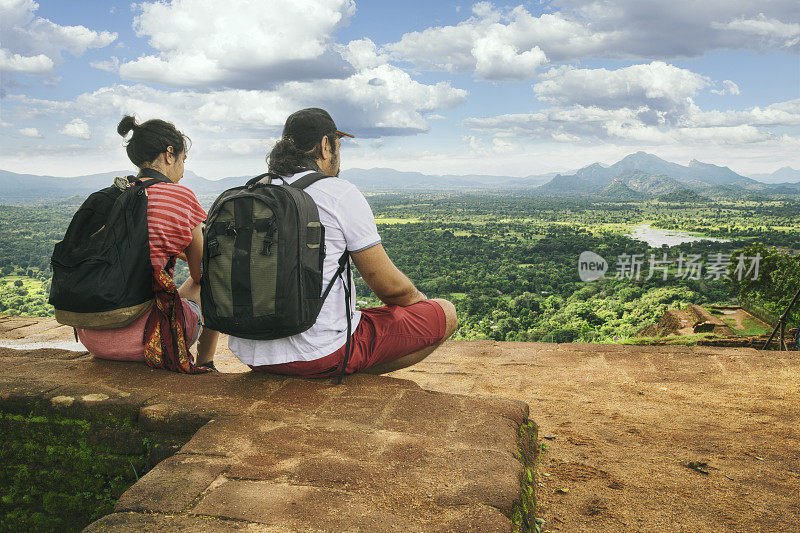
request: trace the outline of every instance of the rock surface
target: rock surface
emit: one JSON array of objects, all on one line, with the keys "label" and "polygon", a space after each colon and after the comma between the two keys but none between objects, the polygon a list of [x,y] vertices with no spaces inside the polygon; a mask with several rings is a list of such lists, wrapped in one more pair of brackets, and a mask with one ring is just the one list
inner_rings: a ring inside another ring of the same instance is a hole
[{"label": "rock surface", "polygon": [[[539,427],[539,441],[547,447],[538,460],[537,516],[545,520],[545,530],[569,532],[627,531],[746,532],[800,532],[800,351],[763,351],[750,348],[667,346],[632,346],[601,344],[562,344],[472,341],[447,343],[418,365],[390,374],[417,382],[424,388],[478,397],[507,397],[528,403]],[[707,475],[692,468],[691,464],[707,463]]]},{"label": "rock surface", "polygon": [[18,409],[37,403],[56,410],[133,410],[145,428],[195,433],[182,449],[150,470],[117,501],[115,512],[90,525],[86,531],[338,531],[510,531],[512,511],[521,499],[521,482],[526,466],[532,467],[534,445],[517,437],[522,423],[527,422],[528,407],[520,402],[496,399],[479,399],[424,390],[411,381],[387,377],[363,375],[348,376],[340,386],[331,381],[307,381],[256,373],[185,375],[151,369],[142,364],[102,361],[84,353],[45,349],[24,352],[0,347],[0,407]]},{"label": "rock surface", "polygon": [[[539,455],[537,481],[538,515],[545,520],[543,531],[593,532],[600,531],[784,532],[800,530],[800,388],[800,352],[780,352],[738,348],[449,341],[422,363],[390,375],[420,384],[362,376],[346,384],[348,394],[355,394],[354,384],[367,390],[376,383],[408,391],[417,409],[427,411],[437,398],[461,398],[465,410],[472,413],[487,398],[510,398],[531,405],[545,450]],[[508,518],[492,504],[456,504],[486,489],[483,502],[501,501],[510,484],[480,485],[479,470],[467,474],[476,484],[457,493],[443,480],[442,491],[418,501],[382,501],[384,516],[424,512],[428,507],[449,509],[431,531],[508,531]],[[241,472],[231,467],[231,479],[259,484],[236,483],[236,494],[249,495],[253,487],[283,487],[293,461],[251,450],[252,441],[213,430],[213,423],[203,427],[181,453],[205,460],[197,475],[212,477],[231,450],[248,448],[251,477],[236,478]],[[397,491],[403,476],[411,477],[465,451],[466,445],[445,456],[428,453],[439,440],[432,432],[437,414],[423,415],[417,432],[412,421],[398,417],[382,419],[392,427],[365,433],[363,444],[371,454],[376,436],[391,430],[397,437],[385,443],[385,453],[403,466],[387,486]],[[119,524],[136,531],[286,531],[286,524],[272,528],[237,519],[203,517],[189,512],[147,514],[121,510],[95,524],[97,530],[120,530]],[[332,483],[352,483],[354,464],[343,451],[335,461],[331,451],[293,472],[291,484],[332,490]],[[505,424],[520,424],[522,413],[513,402],[493,404],[502,413],[490,429],[478,417],[458,428],[461,436],[478,445],[474,454],[513,442],[504,431]],[[25,342],[68,342],[73,331],[38,319],[14,319],[16,337]],[[140,418],[154,424],[171,424],[170,405],[145,396],[139,400],[147,407]],[[359,418],[370,416],[373,393],[366,393],[350,413],[338,411],[345,432],[357,427]],[[81,403],[66,371],[63,382],[42,386],[56,402],[66,404],[65,395]],[[229,372],[247,370],[220,344],[217,367]],[[364,495],[369,481],[382,473],[361,465],[358,486],[346,489]],[[329,420],[337,406],[307,399],[316,419]],[[80,352],[47,352],[66,366],[87,360]],[[297,413],[297,406],[269,396],[282,410]],[[216,409],[225,403],[220,391],[209,385],[207,393],[218,398]],[[15,383],[36,388],[22,371]],[[690,468],[691,463],[707,463],[707,475]],[[103,393],[114,399],[112,392],[96,387],[80,394]],[[270,438],[291,439],[278,433],[279,416]],[[194,415],[202,422],[209,412],[201,408]],[[438,390],[448,394],[427,396],[422,389]],[[266,379],[259,385],[265,390],[278,384]],[[297,423],[287,425],[317,428],[324,426]],[[409,531],[426,529],[416,521]],[[321,479],[319,464],[329,465]],[[339,433],[330,433],[330,441],[339,441]],[[393,530],[394,522],[376,529]],[[262,409],[251,401],[250,411]],[[239,375],[242,384],[253,378]],[[494,470],[509,463],[495,462]],[[318,439],[329,432],[317,430]],[[0,317],[0,338],[5,323]],[[180,466],[165,462],[165,469]],[[285,457],[294,457],[290,446]]]}]

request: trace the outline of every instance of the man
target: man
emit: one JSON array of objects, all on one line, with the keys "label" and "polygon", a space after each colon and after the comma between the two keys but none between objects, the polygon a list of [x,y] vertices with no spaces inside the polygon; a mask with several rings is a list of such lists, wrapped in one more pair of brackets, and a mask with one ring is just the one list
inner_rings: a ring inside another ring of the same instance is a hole
[{"label": "man", "polygon": [[[329,176],[305,188],[317,205],[321,222],[325,230],[325,257],[322,286],[326,288],[337,270],[340,257],[347,250],[365,282],[386,306],[356,311],[351,297],[352,335],[352,352],[345,372],[385,373],[415,364],[427,356],[457,329],[457,318],[454,306],[447,300],[426,298],[390,260],[381,244],[372,212],[364,197],[353,184],[339,178],[341,136],[354,137],[339,131],[329,113],[317,107],[296,111],[287,118],[282,136],[268,156],[269,170],[291,183],[309,173],[317,171]],[[347,332],[344,283],[340,280],[334,283],[314,325],[303,333],[276,340],[251,340],[230,336],[229,348],[240,360],[255,370],[306,377],[325,377],[338,374],[345,359]]]}]

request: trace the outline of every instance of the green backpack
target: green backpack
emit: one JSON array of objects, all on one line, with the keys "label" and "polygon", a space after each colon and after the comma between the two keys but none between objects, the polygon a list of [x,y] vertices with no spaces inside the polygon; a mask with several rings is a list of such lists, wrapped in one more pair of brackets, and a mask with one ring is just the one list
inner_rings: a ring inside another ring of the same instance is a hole
[{"label": "green backpack", "polygon": [[337,271],[323,292],[322,273],[325,256],[325,234],[315,202],[303,189],[327,176],[315,171],[290,184],[273,184],[273,179],[284,180],[280,176],[268,173],[252,178],[246,185],[229,189],[220,195],[209,210],[204,231],[203,268],[201,291],[204,324],[211,329],[241,338],[265,340],[283,338],[306,331],[314,324],[324,301],[336,280],[346,272],[345,294],[348,329],[346,353],[349,359],[351,326],[350,305],[352,293],[349,256],[346,251],[341,257]]}]

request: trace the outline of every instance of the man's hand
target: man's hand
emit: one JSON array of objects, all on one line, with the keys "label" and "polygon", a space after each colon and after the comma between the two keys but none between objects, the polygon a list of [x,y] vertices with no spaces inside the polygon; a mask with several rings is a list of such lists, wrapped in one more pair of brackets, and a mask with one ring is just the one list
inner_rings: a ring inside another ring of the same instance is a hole
[{"label": "man's hand", "polygon": [[426,299],[425,295],[420,292],[409,279],[394,265],[380,243],[365,250],[351,254],[356,267],[364,280],[380,300],[388,305],[408,306]]}]

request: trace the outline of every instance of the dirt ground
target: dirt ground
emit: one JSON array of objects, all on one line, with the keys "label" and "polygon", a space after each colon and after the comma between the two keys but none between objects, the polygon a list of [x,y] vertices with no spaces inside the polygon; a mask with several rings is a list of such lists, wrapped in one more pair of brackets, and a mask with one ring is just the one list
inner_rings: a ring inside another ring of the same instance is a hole
[{"label": "dirt ground", "polygon": [[545,521],[545,531],[749,531],[800,532],[800,352],[764,352],[751,349],[671,346],[649,347],[612,345],[500,343],[482,342],[449,342],[419,365],[392,374],[419,382],[423,387],[455,393],[508,397],[528,402],[532,419],[540,425],[540,440],[546,447],[538,471],[539,514]]},{"label": "dirt ground", "polygon": [[735,332],[743,330],[747,327],[757,327],[763,330],[764,333],[770,333],[773,328],[769,325],[747,312],[740,308],[734,309],[722,309],[718,310],[720,314],[715,315],[726,321],[731,320],[734,322],[729,324]]},{"label": "dirt ground", "polygon": [[[741,308],[722,308],[708,307],[707,309],[713,316],[722,320],[732,331],[733,335],[754,335],[767,334],[772,331],[772,327]],[[664,331],[662,327],[659,333],[652,332],[658,326],[650,326],[639,332],[645,336],[667,336],[671,335],[688,336],[695,334],[694,327],[695,318],[685,310],[672,310],[668,312],[679,321],[680,327],[677,322],[671,330]]]}]

